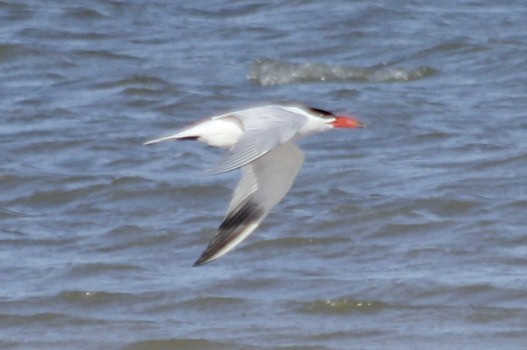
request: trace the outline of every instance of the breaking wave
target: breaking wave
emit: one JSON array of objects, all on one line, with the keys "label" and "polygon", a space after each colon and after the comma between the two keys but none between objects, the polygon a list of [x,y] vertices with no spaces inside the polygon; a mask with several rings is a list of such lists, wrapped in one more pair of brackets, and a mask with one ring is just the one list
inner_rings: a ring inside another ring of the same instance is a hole
[{"label": "breaking wave", "polygon": [[263,86],[279,85],[302,82],[315,82],[356,81],[379,82],[402,81],[408,81],[420,79],[431,76],[436,73],[436,69],[429,67],[420,67],[413,69],[398,67],[393,67],[385,65],[365,68],[323,64],[317,63],[297,63],[265,58],[262,58],[255,61],[248,76],[248,78],[256,84]]}]

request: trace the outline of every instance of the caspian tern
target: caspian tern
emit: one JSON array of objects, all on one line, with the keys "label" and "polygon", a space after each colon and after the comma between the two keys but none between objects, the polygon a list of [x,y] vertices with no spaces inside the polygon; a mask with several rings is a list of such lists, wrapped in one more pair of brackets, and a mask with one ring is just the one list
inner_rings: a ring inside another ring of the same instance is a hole
[{"label": "caspian tern", "polygon": [[359,128],[365,126],[355,118],[344,116],[338,116],[330,112],[296,103],[278,103],[276,104],[256,107],[227,113],[209,118],[184,128],[172,135],[147,141],[145,145],[171,140],[196,140],[212,146],[229,149],[229,155],[212,172],[222,173],[241,168],[242,178],[235,190],[226,215],[206,249],[193,266],[199,266],[205,264],[222,256],[234,248],[256,229],[272,208],[278,204],[289,190],[302,165],[304,158],[302,151],[292,142],[302,137],[334,128]]}]

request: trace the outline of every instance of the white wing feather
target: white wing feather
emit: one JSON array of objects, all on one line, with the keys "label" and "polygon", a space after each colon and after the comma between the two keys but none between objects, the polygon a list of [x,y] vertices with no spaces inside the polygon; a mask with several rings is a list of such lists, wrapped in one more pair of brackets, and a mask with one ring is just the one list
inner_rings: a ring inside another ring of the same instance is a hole
[{"label": "white wing feather", "polygon": [[293,139],[301,128],[306,124],[307,120],[305,116],[292,112],[286,110],[278,106],[267,106],[249,109],[216,117],[215,118],[237,117],[242,123],[245,131],[232,148],[229,154],[217,167],[212,170],[213,173],[221,173],[230,171],[241,167],[252,162],[277,147]]},{"label": "white wing feather", "polygon": [[216,259],[230,251],[240,243],[252,232],[256,229],[272,208],[278,204],[290,189],[303,163],[304,156],[301,150],[291,142],[288,142],[262,156],[256,160],[242,168],[243,176],[235,191],[228,211],[222,223],[207,248],[193,266],[201,265]]}]

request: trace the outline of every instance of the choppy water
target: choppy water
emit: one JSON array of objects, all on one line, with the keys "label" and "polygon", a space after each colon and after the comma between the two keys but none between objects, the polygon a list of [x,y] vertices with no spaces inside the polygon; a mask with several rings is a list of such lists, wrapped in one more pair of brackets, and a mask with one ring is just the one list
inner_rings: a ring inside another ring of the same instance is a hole
[{"label": "choppy water", "polygon": [[[147,1],[64,1],[0,0],[0,111],[1,115],[0,220],[0,349],[523,349],[527,344],[527,6],[524,1],[379,1]],[[201,268],[191,268],[221,220],[238,175],[201,176],[221,153],[191,142],[142,147],[142,142],[207,115],[262,102],[285,99],[303,101],[328,110],[354,112],[370,126],[367,130],[328,132],[302,141],[307,161],[291,192],[247,241],[222,259]]]}]

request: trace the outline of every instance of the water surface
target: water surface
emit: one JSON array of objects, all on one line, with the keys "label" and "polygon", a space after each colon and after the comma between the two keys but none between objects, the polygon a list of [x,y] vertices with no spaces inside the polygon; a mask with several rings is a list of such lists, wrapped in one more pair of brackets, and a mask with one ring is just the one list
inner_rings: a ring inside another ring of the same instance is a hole
[{"label": "water surface", "polygon": [[[76,2],[0,1],[0,101],[2,150],[0,168],[0,349],[498,349],[519,349],[527,345],[527,169],[527,21],[527,5],[521,1],[426,2],[304,1],[250,1],[196,2],[95,0]],[[191,268],[220,222],[238,178],[237,172],[216,176],[203,175],[221,156],[221,152],[190,142],[142,146],[142,142],[209,115],[264,102],[284,99],[302,101],[320,108],[357,114],[370,127],[361,130],[328,132],[301,141],[307,160],[291,192],[249,239],[222,259],[200,268]]]}]

